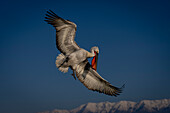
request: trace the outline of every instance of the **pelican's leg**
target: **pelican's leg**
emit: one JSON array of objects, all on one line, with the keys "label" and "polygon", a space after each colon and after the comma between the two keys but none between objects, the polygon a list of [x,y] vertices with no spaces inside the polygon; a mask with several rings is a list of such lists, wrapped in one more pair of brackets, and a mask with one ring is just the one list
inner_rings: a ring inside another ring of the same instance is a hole
[{"label": "pelican's leg", "polygon": [[74,69],[72,74],[71,74],[74,78],[76,80]]}]

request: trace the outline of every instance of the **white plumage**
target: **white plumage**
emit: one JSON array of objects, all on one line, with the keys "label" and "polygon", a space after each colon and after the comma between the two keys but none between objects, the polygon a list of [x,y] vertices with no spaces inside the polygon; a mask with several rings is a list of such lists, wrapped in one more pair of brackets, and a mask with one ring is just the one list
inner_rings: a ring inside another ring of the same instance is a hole
[{"label": "white plumage", "polygon": [[97,56],[99,52],[99,51],[98,47],[93,47],[91,48],[91,52],[89,52],[83,49],[78,46],[74,39],[75,37],[75,33],[77,28],[76,24],[70,21],[64,19],[58,16],[53,12],[50,10],[49,12],[48,10],[45,18],[47,19],[45,21],[54,26],[56,30],[56,45],[61,54],[58,55],[56,59],[56,65],[59,70],[65,73],[66,72],[68,71],[69,67],[73,70],[73,75],[75,79],[75,72],[77,77],[88,89],[109,95],[113,95],[115,96],[119,95],[122,91],[122,88],[118,88],[113,86],[99,75],[96,71],[97,66],[97,62],[94,64],[90,65],[90,64],[87,59],[91,57],[95,57],[97,60]]}]

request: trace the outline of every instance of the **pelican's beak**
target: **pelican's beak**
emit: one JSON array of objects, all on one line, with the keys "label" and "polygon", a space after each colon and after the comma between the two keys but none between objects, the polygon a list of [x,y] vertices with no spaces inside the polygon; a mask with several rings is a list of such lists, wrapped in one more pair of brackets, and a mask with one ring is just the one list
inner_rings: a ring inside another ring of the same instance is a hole
[{"label": "pelican's beak", "polygon": [[96,70],[97,70],[97,64],[98,58],[98,54],[99,53],[95,52],[95,55],[92,60],[91,64],[93,69]]}]

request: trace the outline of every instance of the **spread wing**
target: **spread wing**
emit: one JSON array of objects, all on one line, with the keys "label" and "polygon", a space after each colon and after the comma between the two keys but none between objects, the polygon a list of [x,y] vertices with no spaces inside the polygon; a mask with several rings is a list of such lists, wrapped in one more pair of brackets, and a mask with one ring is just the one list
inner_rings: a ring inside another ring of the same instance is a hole
[{"label": "spread wing", "polygon": [[122,91],[122,89],[124,86],[124,85],[120,88],[118,88],[114,86],[113,86],[99,75],[95,70],[91,68],[91,66],[87,60],[83,62],[78,65],[76,69],[76,75],[79,80],[90,90],[96,91],[102,93],[112,96],[114,95],[115,96],[119,95]]},{"label": "spread wing", "polygon": [[50,10],[48,10],[45,19],[46,19],[45,21],[54,26],[56,30],[56,45],[59,51],[67,55],[79,49],[80,47],[78,46],[74,40],[75,36],[76,28],[76,24],[73,23],[73,22],[66,20],[65,20],[58,16],[53,12]]}]

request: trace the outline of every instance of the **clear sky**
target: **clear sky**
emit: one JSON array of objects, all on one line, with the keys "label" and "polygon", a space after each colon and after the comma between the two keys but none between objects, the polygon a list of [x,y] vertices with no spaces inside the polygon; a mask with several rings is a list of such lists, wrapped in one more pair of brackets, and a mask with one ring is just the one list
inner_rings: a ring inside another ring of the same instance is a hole
[{"label": "clear sky", "polygon": [[[114,102],[122,100],[139,101],[143,99],[159,99],[170,98],[170,15],[170,2],[165,0],[127,0],[123,1],[113,0],[94,1],[88,0],[84,1],[78,0],[76,1],[72,0],[68,1],[56,0],[53,1],[49,0],[29,0],[25,1],[21,0],[4,0],[0,2],[0,71],[0,113],[34,113],[40,111],[51,110],[56,108],[61,109],[71,109],[88,102],[100,102],[107,101]],[[65,74],[59,71],[55,66],[55,58],[59,52],[56,48],[55,43],[55,29],[44,21],[45,12],[50,9],[60,16],[76,23],[78,27],[75,39],[79,46],[88,50],[93,46],[98,46],[100,50],[98,66],[98,70],[99,74],[115,86],[120,87],[125,83],[126,87],[121,95],[117,97],[113,97],[91,91],[84,87],[79,81],[74,79],[71,75],[71,71]]]}]

